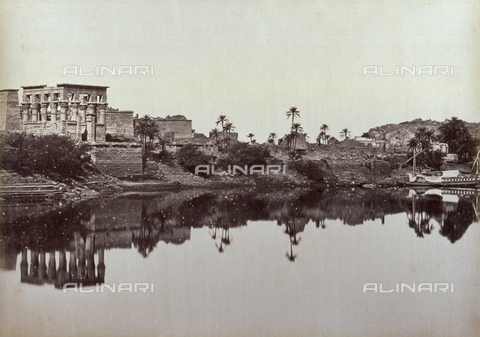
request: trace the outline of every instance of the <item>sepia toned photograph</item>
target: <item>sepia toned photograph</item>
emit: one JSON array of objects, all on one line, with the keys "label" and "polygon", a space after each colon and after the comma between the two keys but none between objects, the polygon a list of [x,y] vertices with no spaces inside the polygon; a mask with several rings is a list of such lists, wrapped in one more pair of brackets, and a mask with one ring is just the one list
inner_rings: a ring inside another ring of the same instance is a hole
[{"label": "sepia toned photograph", "polygon": [[202,337],[356,337],[479,336],[480,324],[480,2],[464,0],[377,1],[325,0],[104,0],[4,0],[0,2],[0,336],[125,337],[147,336]]}]

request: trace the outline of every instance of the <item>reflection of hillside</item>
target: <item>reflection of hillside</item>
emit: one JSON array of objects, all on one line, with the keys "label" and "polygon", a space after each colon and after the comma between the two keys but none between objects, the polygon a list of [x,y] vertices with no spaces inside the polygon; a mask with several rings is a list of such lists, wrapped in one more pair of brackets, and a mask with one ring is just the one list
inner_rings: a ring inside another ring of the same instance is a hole
[{"label": "reflection of hillside", "polygon": [[[448,238],[452,244],[460,239],[464,234],[468,228],[476,218],[475,209],[476,206],[470,200],[460,199],[457,206],[455,210],[449,211],[447,212],[447,216],[445,217],[440,230],[440,234]],[[478,199],[477,204],[478,206]]]},{"label": "reflection of hillside", "polygon": [[418,237],[422,237],[426,234],[430,234],[435,226],[433,219],[439,227],[439,233],[448,238],[451,243],[454,243],[462,237],[468,228],[473,222],[478,221],[475,209],[478,204],[478,196],[461,197],[453,202],[447,202],[443,200],[441,195],[412,195],[411,201],[406,209],[409,227],[413,228]]}]

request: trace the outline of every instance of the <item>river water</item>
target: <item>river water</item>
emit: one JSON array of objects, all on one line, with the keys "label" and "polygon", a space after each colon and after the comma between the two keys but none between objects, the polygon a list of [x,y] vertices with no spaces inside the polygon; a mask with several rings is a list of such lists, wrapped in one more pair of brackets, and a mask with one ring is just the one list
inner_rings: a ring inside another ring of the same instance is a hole
[{"label": "river water", "polygon": [[406,189],[317,191],[305,190],[269,190],[238,189],[230,190],[158,192],[146,195],[128,194],[118,198],[96,200],[66,207],[57,201],[16,201],[2,204],[3,221],[0,245],[0,336],[400,336],[475,336],[480,330],[480,254],[479,197],[475,191],[415,191]]}]

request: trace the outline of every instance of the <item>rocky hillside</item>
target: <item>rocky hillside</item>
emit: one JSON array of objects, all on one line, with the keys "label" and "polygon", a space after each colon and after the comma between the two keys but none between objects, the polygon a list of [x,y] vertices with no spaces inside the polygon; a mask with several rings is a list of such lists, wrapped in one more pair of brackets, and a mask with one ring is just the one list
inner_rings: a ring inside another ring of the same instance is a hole
[{"label": "rocky hillside", "polygon": [[[415,119],[415,120],[404,122],[397,124],[389,124],[373,128],[368,131],[369,137],[378,141],[385,141],[385,143],[387,148],[395,148],[400,150],[406,150],[406,145],[409,139],[413,138],[416,131],[419,127],[424,127],[428,130],[435,130],[435,136],[440,136],[439,127],[444,123],[441,122],[430,120]],[[471,135],[477,139],[480,139],[480,123],[467,123],[467,126]]]}]

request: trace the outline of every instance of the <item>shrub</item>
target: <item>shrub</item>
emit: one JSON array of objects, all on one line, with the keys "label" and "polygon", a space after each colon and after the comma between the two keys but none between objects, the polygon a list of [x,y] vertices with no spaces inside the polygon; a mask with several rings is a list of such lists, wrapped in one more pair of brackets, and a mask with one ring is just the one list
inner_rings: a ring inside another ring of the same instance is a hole
[{"label": "shrub", "polygon": [[323,160],[319,162],[318,161],[304,160],[298,161],[292,161],[291,164],[296,171],[311,180],[315,182],[322,183],[333,183],[337,180],[332,173],[331,173],[327,163]]},{"label": "shrub", "polygon": [[227,169],[228,165],[248,166],[259,165],[267,165],[267,159],[271,158],[269,150],[266,146],[260,145],[250,145],[246,143],[239,142],[232,145],[228,150],[226,155],[218,160],[217,166],[223,169]]},{"label": "shrub", "polygon": [[84,173],[88,165],[91,164],[91,158],[88,152],[88,145],[77,142],[65,136],[53,135],[39,136],[27,135],[23,133],[14,133],[6,136],[3,146],[3,153],[2,168],[8,169],[22,173],[39,173],[55,177],[59,176],[73,178]]},{"label": "shrub", "polygon": [[177,162],[182,166],[189,171],[193,173],[195,172],[195,167],[198,165],[205,165],[210,163],[211,157],[198,150],[194,145],[188,144],[178,150],[177,155],[176,153]]},{"label": "shrub", "polygon": [[453,117],[449,120],[448,120],[440,126],[441,140],[449,145],[449,153],[456,153],[459,157],[459,161],[462,163],[468,160],[473,159],[476,153],[477,148],[478,144],[478,140],[474,139],[468,130],[467,125],[464,121],[456,117]]}]

